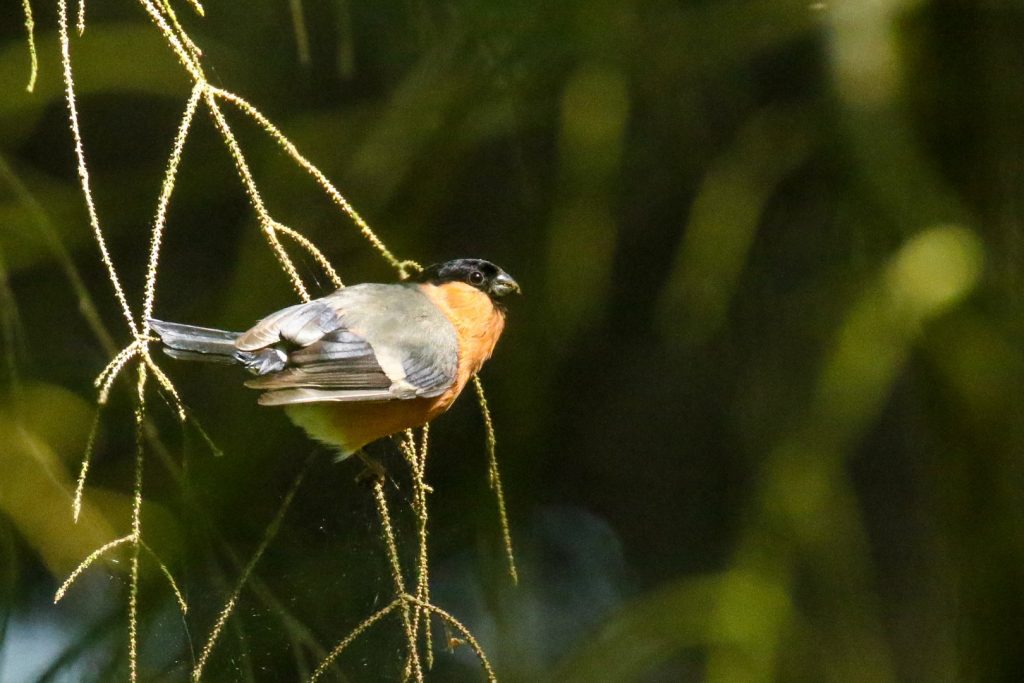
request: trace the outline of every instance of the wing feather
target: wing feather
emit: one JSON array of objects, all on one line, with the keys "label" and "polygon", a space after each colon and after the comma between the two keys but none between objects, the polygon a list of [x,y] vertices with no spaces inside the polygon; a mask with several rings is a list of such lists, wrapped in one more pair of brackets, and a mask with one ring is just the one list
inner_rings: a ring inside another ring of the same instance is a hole
[{"label": "wing feather", "polygon": [[332,401],[343,402],[389,401],[395,398],[387,391],[357,390],[323,390],[303,388],[297,388],[264,392],[257,400],[260,405],[270,406]]},{"label": "wing feather", "polygon": [[346,288],[324,298],[284,309],[264,318],[234,342],[239,351],[250,353],[273,348],[286,357],[284,367],[249,380],[245,385],[265,391],[258,400],[264,405],[281,405],[322,401],[374,401],[436,396],[445,392],[454,380],[458,362],[457,340],[453,326],[439,309],[414,285],[387,285],[365,284]]},{"label": "wing feather", "polygon": [[339,321],[337,311],[327,304],[325,298],[289,307],[268,316],[240,336],[235,343],[237,348],[242,351],[250,351],[266,347],[282,341],[289,342],[301,348],[317,341],[327,333],[337,329]]},{"label": "wing feather", "polygon": [[362,360],[355,362],[347,362],[343,365],[334,362],[292,367],[247,381],[246,387],[269,390],[288,388],[363,389],[373,389],[388,390],[393,383],[373,360]]}]

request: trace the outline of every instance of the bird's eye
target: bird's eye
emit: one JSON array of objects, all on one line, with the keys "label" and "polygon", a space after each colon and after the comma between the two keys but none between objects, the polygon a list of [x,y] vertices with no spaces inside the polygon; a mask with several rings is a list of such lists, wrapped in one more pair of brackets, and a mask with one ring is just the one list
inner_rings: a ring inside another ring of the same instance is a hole
[{"label": "bird's eye", "polygon": [[472,271],[469,275],[469,283],[476,286],[483,284],[485,278],[482,272],[478,271]]}]

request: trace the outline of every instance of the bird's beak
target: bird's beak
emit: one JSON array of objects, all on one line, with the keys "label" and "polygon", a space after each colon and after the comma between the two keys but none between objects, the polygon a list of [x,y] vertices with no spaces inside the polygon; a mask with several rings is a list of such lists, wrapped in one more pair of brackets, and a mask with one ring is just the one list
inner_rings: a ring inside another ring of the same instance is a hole
[{"label": "bird's beak", "polygon": [[502,272],[493,279],[490,290],[493,296],[500,298],[511,293],[521,293],[521,289],[517,282],[510,276],[506,273]]}]

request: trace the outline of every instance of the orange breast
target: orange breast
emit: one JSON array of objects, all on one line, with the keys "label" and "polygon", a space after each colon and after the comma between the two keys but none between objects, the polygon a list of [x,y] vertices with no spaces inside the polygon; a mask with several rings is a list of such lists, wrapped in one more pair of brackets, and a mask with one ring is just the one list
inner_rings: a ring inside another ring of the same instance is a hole
[{"label": "orange breast", "polygon": [[343,455],[347,455],[380,438],[425,424],[447,410],[462,391],[469,380],[491,356],[504,328],[505,319],[504,312],[496,307],[486,294],[464,283],[447,283],[439,286],[421,285],[422,290],[445,314],[455,328],[459,345],[458,364],[455,380],[449,389],[438,397],[378,402],[330,402],[292,405],[286,408],[289,417],[313,437],[342,449]]},{"label": "orange breast", "polygon": [[490,358],[505,326],[505,312],[496,307],[488,295],[465,283],[453,282],[438,286],[421,284],[421,289],[445,314],[455,327],[459,345],[459,359],[457,377],[451,388],[440,399],[448,397],[444,409],[458,396],[470,378],[478,372],[486,360]]}]

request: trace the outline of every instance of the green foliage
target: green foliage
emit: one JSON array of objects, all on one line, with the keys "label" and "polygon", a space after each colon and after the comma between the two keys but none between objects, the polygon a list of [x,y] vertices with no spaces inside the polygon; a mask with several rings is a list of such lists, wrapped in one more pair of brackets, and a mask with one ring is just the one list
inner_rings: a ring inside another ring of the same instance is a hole
[{"label": "green foliage", "polygon": [[[211,3],[203,17],[175,2],[175,17],[201,47],[211,89],[200,91],[164,223],[155,219],[174,137],[194,83],[139,5],[89,4],[85,34],[70,36],[78,109],[96,209],[133,313],[142,310],[153,223],[164,229],[153,311],[166,318],[236,329],[296,299],[296,278],[315,296],[334,287],[316,255],[275,224],[307,236],[348,283],[396,277],[333,198],[231,93],[257,106],[353,205],[394,253],[424,262],[465,255],[489,257],[515,275],[526,291],[484,376],[497,433],[521,581],[509,582],[480,418],[469,395],[432,427],[429,469],[394,443],[376,449],[397,484],[386,486],[401,566],[418,592],[421,529],[415,512],[430,502],[430,601],[394,603],[393,564],[379,537],[379,501],[350,464],[334,465],[280,415],[259,408],[231,371],[156,363],[169,373],[190,417],[181,424],[169,388],[150,382],[146,414],[136,433],[134,371],[111,380],[109,402],[96,419],[94,378],[134,337],[110,288],[83,203],[68,124],[54,7],[33,2],[38,74],[32,91],[21,2],[0,8],[0,309],[4,383],[0,421],[0,607],[4,650],[0,677],[124,679],[137,664],[140,680],[187,680],[228,597],[238,598],[206,662],[204,680],[304,680],[366,616],[389,610],[324,670],[324,680],[399,680],[405,672],[405,632],[437,604],[475,634],[501,681],[790,680],[1000,680],[1020,673],[1021,543],[1024,351],[1019,112],[1024,111],[1021,10],[1009,4],[890,0],[870,3],[759,1],[353,3]],[[462,631],[434,616],[432,681],[478,680],[481,674]],[[138,556],[138,662],[126,650],[133,517],[145,529]],[[207,96],[219,103],[265,206],[256,208]],[[52,593],[94,549],[118,542],[76,579],[58,607]],[[81,455],[93,443],[80,517],[71,519]],[[137,438],[146,455],[142,505],[132,497]],[[296,267],[290,278],[265,242],[273,232]],[[173,576],[189,609],[183,616],[167,577]]]}]

